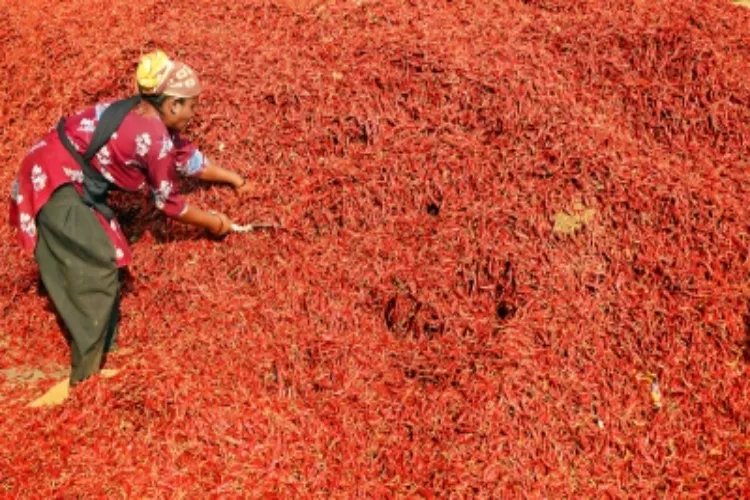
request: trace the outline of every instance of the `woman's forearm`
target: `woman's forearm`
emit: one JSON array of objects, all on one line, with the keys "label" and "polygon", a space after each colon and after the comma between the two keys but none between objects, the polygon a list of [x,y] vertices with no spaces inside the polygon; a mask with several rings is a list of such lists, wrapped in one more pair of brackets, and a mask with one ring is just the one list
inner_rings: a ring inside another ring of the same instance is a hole
[{"label": "woman's forearm", "polygon": [[217,214],[213,214],[192,206],[188,205],[186,211],[176,218],[181,222],[195,226],[204,228],[214,233],[221,232],[221,227],[223,223],[221,217]]}]

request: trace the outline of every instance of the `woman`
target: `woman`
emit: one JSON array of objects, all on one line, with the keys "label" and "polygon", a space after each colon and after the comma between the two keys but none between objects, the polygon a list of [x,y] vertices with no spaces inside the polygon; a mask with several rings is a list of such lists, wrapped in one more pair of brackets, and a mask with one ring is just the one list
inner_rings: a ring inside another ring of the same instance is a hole
[{"label": "woman", "polygon": [[107,186],[134,193],[147,185],[153,194],[155,206],[171,218],[206,229],[216,235],[223,235],[231,229],[232,222],[226,215],[202,210],[186,203],[177,191],[178,177],[185,176],[229,184],[240,194],[249,188],[242,176],[210,163],[199,150],[180,136],[192,119],[201,89],[196,73],[184,63],[171,61],[161,50],[142,57],[137,69],[136,78],[140,99],[134,99],[135,107],[126,113],[120,125],[87,164],[80,163],[108,104],[103,103],[87,109],[61,123],[59,132],[53,130],[28,152],[13,187],[10,214],[10,224],[18,228],[19,239],[23,247],[34,252],[42,280],[71,337],[71,386],[97,373],[116,335],[120,289],[119,268],[129,264],[132,257],[126,238],[106,203],[106,187],[98,204],[91,203],[88,196],[91,177],[97,177]]}]

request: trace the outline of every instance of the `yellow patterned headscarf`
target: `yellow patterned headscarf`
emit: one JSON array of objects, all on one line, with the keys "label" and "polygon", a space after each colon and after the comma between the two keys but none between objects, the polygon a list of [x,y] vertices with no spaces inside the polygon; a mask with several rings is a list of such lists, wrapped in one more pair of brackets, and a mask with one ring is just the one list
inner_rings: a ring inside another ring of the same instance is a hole
[{"label": "yellow patterned headscarf", "polygon": [[195,72],[184,63],[172,61],[163,51],[158,50],[144,55],[141,58],[136,71],[136,81],[139,91],[146,95],[158,95],[162,94],[176,97],[187,98],[194,97],[201,93],[202,88]]}]

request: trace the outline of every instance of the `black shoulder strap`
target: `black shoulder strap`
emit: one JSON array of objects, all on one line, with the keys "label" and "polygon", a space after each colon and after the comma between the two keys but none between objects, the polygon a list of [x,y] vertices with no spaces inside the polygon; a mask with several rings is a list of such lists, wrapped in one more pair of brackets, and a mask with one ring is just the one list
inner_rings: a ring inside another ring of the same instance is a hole
[{"label": "black shoulder strap", "polygon": [[78,152],[65,133],[65,118],[61,119],[57,127],[57,133],[64,147],[80,166],[84,174],[82,198],[85,204],[97,210],[108,220],[112,220],[114,213],[107,203],[107,199],[110,183],[94,168],[90,165],[90,161],[97,152],[104,146],[121,124],[128,112],[134,108],[141,100],[140,96],[136,96],[113,103],[104,110],[95,130],[91,141],[83,157]]},{"label": "black shoulder strap", "polygon": [[128,112],[132,110],[141,100],[141,96],[135,96],[130,98],[114,102],[105,109],[100,118],[89,146],[83,156],[85,160],[90,161],[94,156],[107,142],[120,126]]}]

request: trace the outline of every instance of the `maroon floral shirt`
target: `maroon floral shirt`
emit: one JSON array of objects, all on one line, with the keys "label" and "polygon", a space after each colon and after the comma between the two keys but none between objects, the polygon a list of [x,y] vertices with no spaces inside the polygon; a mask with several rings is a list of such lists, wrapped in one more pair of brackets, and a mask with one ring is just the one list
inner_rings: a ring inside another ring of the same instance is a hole
[{"label": "maroon floral shirt", "polygon": [[[170,133],[159,118],[130,112],[117,131],[90,162],[108,181],[125,191],[138,191],[148,186],[153,196],[156,207],[170,217],[178,217],[187,210],[187,204],[177,191],[179,176],[196,176],[207,166],[207,160],[199,150],[175,133]],[[82,190],[83,173],[76,161],[67,153],[54,128],[38,143],[31,148],[24,159],[17,178],[13,183],[10,206],[10,224],[18,228],[18,237],[23,247],[33,253],[37,239],[35,220],[39,211],[61,185],[72,183],[81,194]],[[91,141],[96,124],[109,103],[101,103],[67,119],[65,131],[76,149],[83,154]],[[100,213],[94,211],[114,245],[116,263],[120,267],[128,265],[132,259],[131,249],[115,218],[109,223]]]}]

